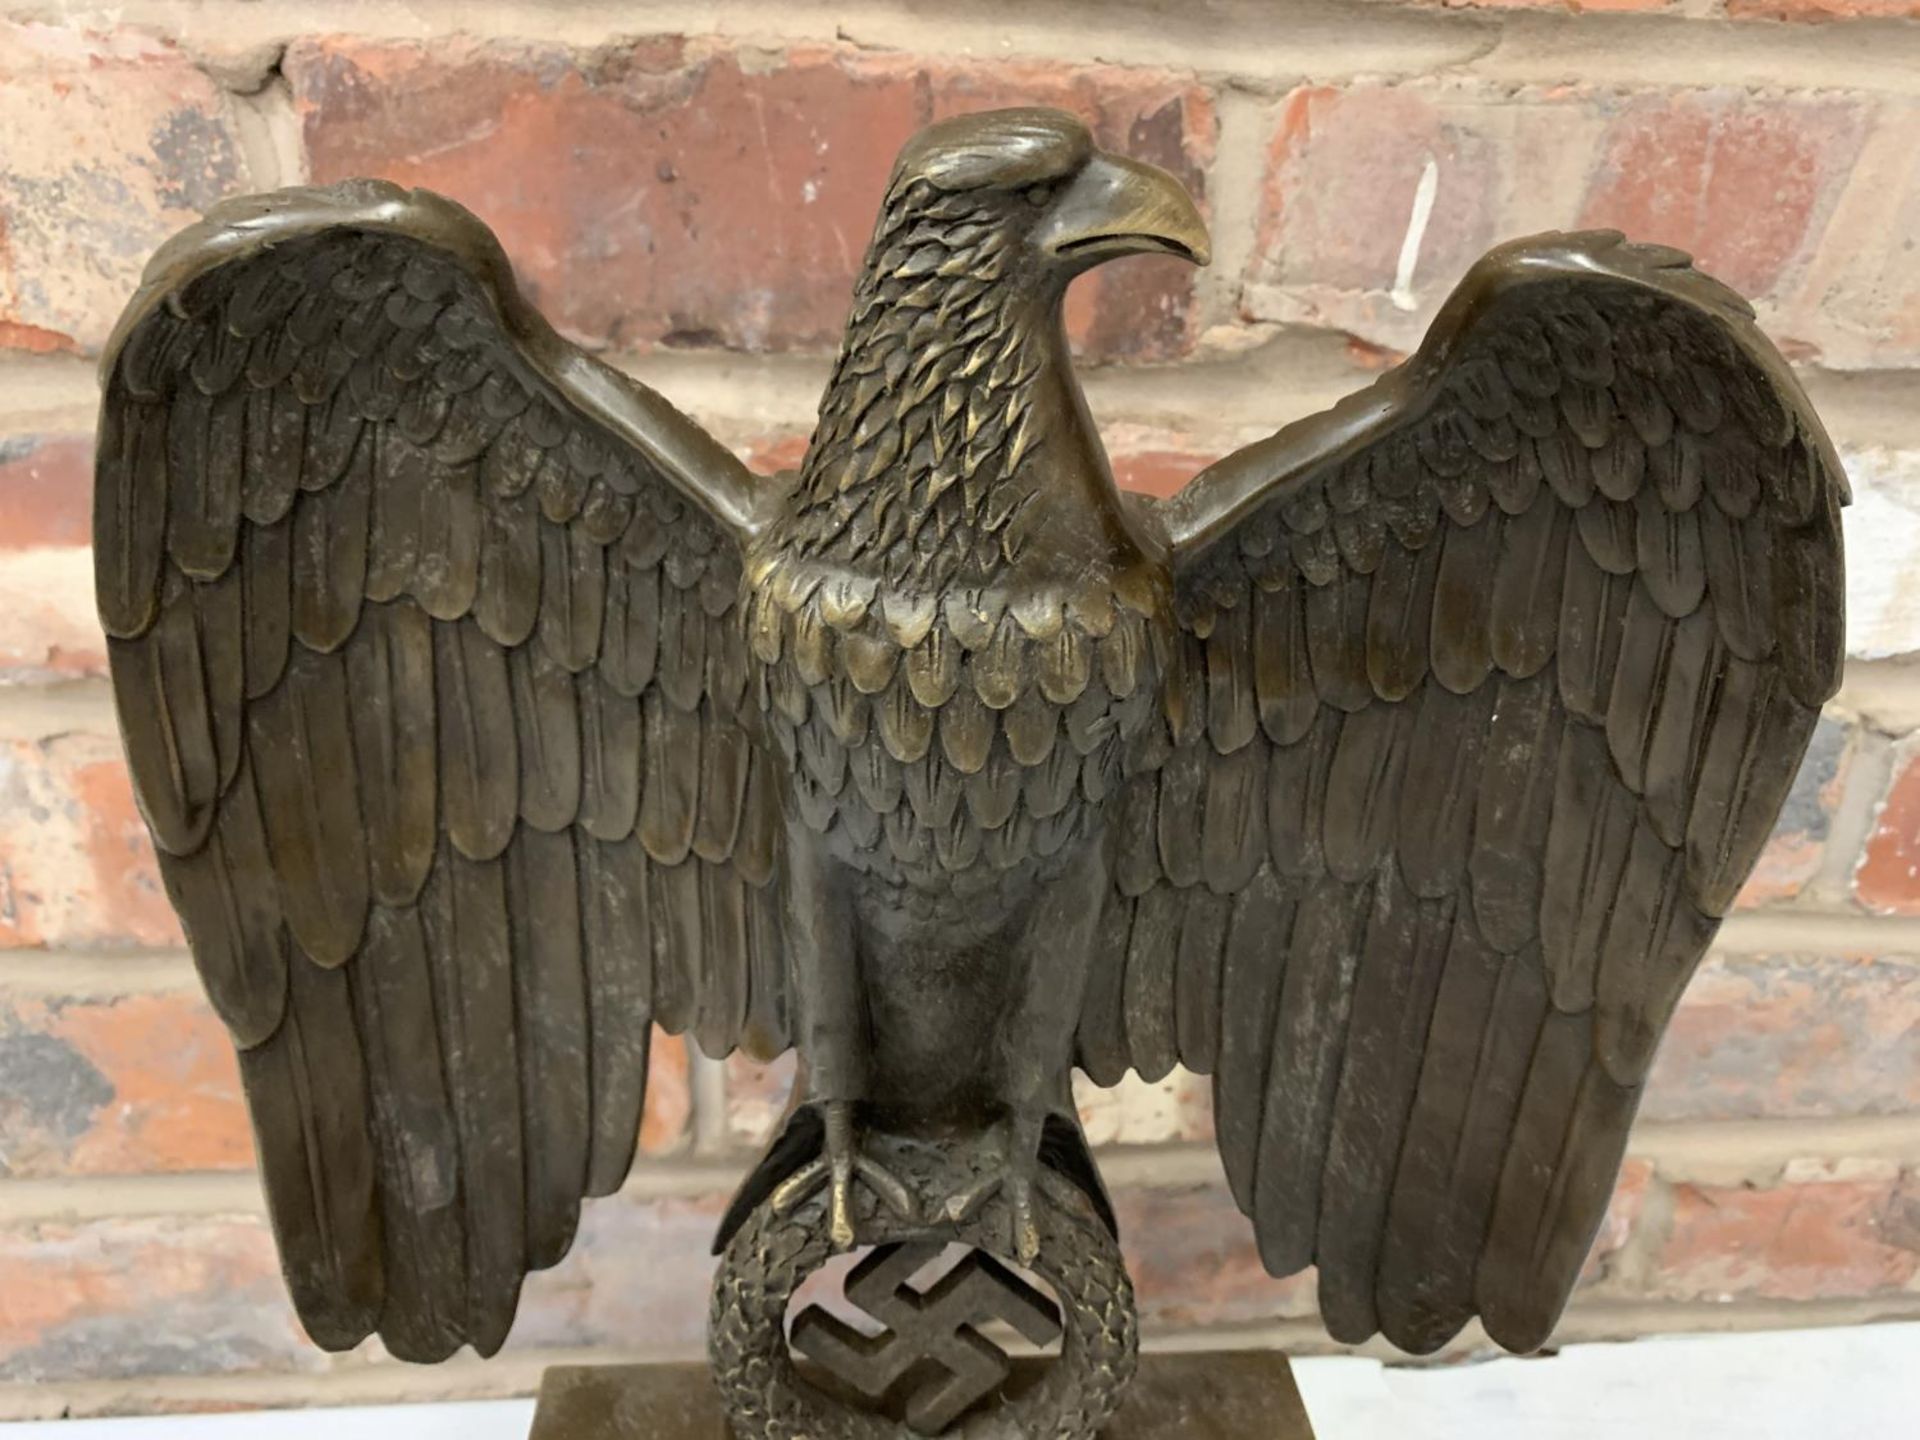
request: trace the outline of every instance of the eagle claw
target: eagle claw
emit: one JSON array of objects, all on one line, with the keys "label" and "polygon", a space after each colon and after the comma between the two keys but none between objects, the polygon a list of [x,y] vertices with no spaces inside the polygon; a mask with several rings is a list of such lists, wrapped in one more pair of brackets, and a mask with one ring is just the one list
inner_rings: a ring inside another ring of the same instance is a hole
[{"label": "eagle claw", "polygon": [[1035,1185],[1052,1190],[1055,1184],[1067,1184],[1040,1162],[1039,1148],[1045,1113],[1036,1118],[1016,1118],[1001,1127],[1005,1143],[1001,1167],[948,1196],[941,1208],[945,1219],[954,1225],[972,1218],[995,1194],[1004,1194],[1009,1212],[1010,1245],[1013,1256],[1022,1264],[1030,1265],[1039,1257],[1040,1241],[1034,1203]]},{"label": "eagle claw", "polygon": [[824,1102],[822,1106],[826,1127],[824,1152],[788,1177],[773,1192],[770,1200],[776,1213],[784,1215],[825,1185],[829,1188],[829,1241],[836,1252],[850,1251],[859,1241],[853,1217],[852,1186],[856,1174],[882,1202],[909,1224],[919,1224],[920,1214],[911,1189],[887,1168],[860,1150],[854,1131],[850,1102]]}]

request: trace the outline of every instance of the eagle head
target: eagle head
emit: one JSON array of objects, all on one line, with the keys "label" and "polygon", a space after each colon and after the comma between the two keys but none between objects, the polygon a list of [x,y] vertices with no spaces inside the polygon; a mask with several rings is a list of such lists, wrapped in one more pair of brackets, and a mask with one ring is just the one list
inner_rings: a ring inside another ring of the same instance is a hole
[{"label": "eagle head", "polygon": [[1156,165],[1098,150],[1085,124],[1065,112],[1043,108],[1013,108],[958,116],[926,127],[901,151],[890,180],[882,223],[908,218],[918,205],[948,215],[970,210],[977,222],[1002,226],[1056,273],[1075,274],[1110,258],[1145,252],[1172,253],[1204,266],[1211,256],[1206,227],[1182,183]]},{"label": "eagle head", "polygon": [[967,573],[980,578],[1017,559],[1049,509],[1028,504],[1050,488],[1057,518],[1077,487],[1095,506],[1110,505],[1110,472],[1071,373],[1060,311],[1067,284],[1076,274],[1122,255],[1159,252],[1204,264],[1210,256],[1205,224],[1180,181],[1154,165],[1101,152],[1082,122],[1055,109],[1023,108],[963,115],[934,124],[911,140],[897,159],[853,302],[843,345],[798,482],[784,542],[809,555],[881,565],[890,580],[944,585]]}]

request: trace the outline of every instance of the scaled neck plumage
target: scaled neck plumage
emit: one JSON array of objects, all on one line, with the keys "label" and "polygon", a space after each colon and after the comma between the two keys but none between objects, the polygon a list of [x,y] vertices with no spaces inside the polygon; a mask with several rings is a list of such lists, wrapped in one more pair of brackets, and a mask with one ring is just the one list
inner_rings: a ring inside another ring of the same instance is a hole
[{"label": "scaled neck plumage", "polygon": [[1046,511],[1071,500],[1059,482],[1063,472],[1090,472],[1084,480],[1112,489],[1106,462],[1073,375],[1059,312],[1064,280],[1032,262],[1016,225],[968,195],[942,195],[912,184],[890,202],[856,289],[847,333],[798,482],[788,534],[789,552],[853,564],[896,584],[982,583],[1020,561]]}]

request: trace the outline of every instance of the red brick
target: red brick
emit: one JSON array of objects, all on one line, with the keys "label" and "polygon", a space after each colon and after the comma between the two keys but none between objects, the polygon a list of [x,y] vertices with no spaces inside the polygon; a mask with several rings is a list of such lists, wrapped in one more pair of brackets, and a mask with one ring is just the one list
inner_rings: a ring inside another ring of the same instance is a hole
[{"label": "red brick", "polygon": [[0,1382],[43,1383],[153,1376],[320,1369],[324,1358],[305,1341],[286,1296],[270,1234],[262,1218],[179,1217],[0,1227]]},{"label": "red brick", "polygon": [[1074,1078],[1074,1095],[1079,1118],[1089,1141],[1095,1147],[1195,1141],[1210,1142],[1214,1138],[1211,1080],[1178,1068],[1159,1082],[1148,1082],[1131,1072],[1117,1086],[1101,1089],[1077,1071]]},{"label": "red brick", "polygon": [[[1096,1146],[1151,1144],[1185,1141],[1210,1141],[1213,1134],[1209,1081],[1178,1070],[1161,1082],[1150,1084],[1131,1074],[1119,1087],[1102,1090],[1076,1073],[1075,1096],[1078,1112],[1091,1143]],[[727,1061],[728,1135],[732,1143],[751,1150],[767,1144],[784,1114],[796,1070],[791,1053],[765,1065],[738,1053]]]},{"label": "red brick", "polygon": [[1912,261],[1920,239],[1920,148],[1912,144],[1920,119],[1920,103],[1889,98],[1879,103],[1876,123],[1827,225],[1819,254],[1807,268],[1806,282],[1785,313],[1774,321],[1773,334],[1795,344],[1794,359],[1823,362],[1831,368],[1910,367],[1920,362],[1920,269]]},{"label": "red brick", "polygon": [[1111,460],[1116,480],[1121,488],[1163,498],[1170,496],[1222,455],[1222,449],[1202,446],[1185,436],[1169,435],[1153,439],[1114,436],[1111,441]]},{"label": "red brick", "polygon": [[[752,349],[827,349],[837,341],[853,281],[896,148],[918,127],[939,115],[1012,102],[1058,104],[1085,114],[1106,143],[1174,166],[1197,190],[1214,135],[1208,96],[1181,77],[1091,66],[969,64],[831,47],[793,48],[772,65],[716,45],[665,37],[593,54],[462,41],[429,46],[334,40],[295,43],[284,64],[299,103],[315,179],[370,173],[443,191],[467,203],[496,229],[538,302],[564,331],[597,346],[720,345]],[[1185,348],[1190,275],[1175,261],[1137,261],[1089,283],[1098,296],[1074,298],[1075,331],[1096,356],[1162,356]]]},{"label": "red brick", "polygon": [[1149,1334],[1211,1325],[1252,1323],[1311,1315],[1315,1309],[1315,1275],[1309,1271],[1282,1281],[1271,1278],[1261,1266],[1250,1222],[1238,1211],[1223,1184],[1185,1188],[1124,1190],[1113,1195],[1122,1241],[1136,1292],[1143,1327]]},{"label": "red brick", "polygon": [[785,1111],[794,1080],[796,1064],[794,1055],[790,1052],[769,1063],[754,1061],[743,1053],[736,1052],[727,1062],[727,1133],[730,1141],[745,1148],[757,1149],[770,1141]]},{"label": "red brick", "polygon": [[[1135,1285],[1144,1331],[1162,1333],[1214,1325],[1242,1325],[1314,1315],[1317,1278],[1312,1270],[1277,1281],[1261,1266],[1250,1222],[1237,1209],[1223,1184],[1180,1188],[1123,1190],[1113,1195],[1123,1244]],[[1642,1216],[1653,1178],[1652,1167],[1632,1158],[1625,1165],[1586,1266],[1585,1284],[1604,1281],[1607,1261],[1626,1244]]]},{"label": "red brick", "polygon": [[92,436],[85,434],[24,435],[0,441],[0,551],[44,547],[85,546],[90,540],[93,451]]},{"label": "red brick", "polygon": [[717,1193],[705,1196],[638,1199],[621,1196],[586,1202],[575,1247],[558,1268],[529,1278],[509,1345],[519,1349],[598,1347],[655,1356],[693,1357],[703,1354],[709,1287],[715,1261],[709,1251],[728,1197]]},{"label": "red brick", "polygon": [[1781,957],[1708,958],[1690,985],[1661,1047],[1640,1114],[1647,1120],[1813,1118],[1920,1111],[1920,960],[1903,957]]},{"label": "red brick", "polygon": [[0,321],[0,349],[10,349],[35,354],[77,353],[80,347],[72,337],[39,327],[11,321]]},{"label": "red brick", "polygon": [[1606,1212],[1582,1271],[1581,1285],[1605,1284],[1609,1279],[1610,1261],[1626,1246],[1641,1222],[1655,1179],[1655,1168],[1646,1160],[1630,1157],[1623,1164]]},{"label": "red brick", "polygon": [[[329,1362],[305,1338],[287,1297],[271,1235],[264,1217],[111,1218],[79,1224],[26,1224],[0,1228],[0,1383],[52,1383],[156,1376],[322,1370]],[[695,1356],[703,1346],[712,1240],[726,1197],[635,1199],[620,1197],[586,1202],[575,1248],[560,1267],[528,1278],[511,1342],[515,1349],[594,1347],[660,1355]]]},{"label": "red brick", "polygon": [[1832,818],[1841,796],[1854,751],[1854,738],[1845,726],[1824,716],[1817,726],[1774,829],[1736,903],[1744,909],[1796,898],[1814,880],[1823,865]]},{"label": "red brick", "polygon": [[[1848,100],[1699,90],[1627,95],[1570,86],[1506,89],[1469,83],[1419,81],[1301,89],[1276,110],[1257,240],[1244,297],[1251,318],[1338,327],[1373,345],[1409,350],[1451,287],[1486,247],[1517,235],[1587,224],[1620,224],[1636,239],[1674,242],[1695,249],[1708,269],[1766,302],[1799,304],[1799,282],[1817,268],[1809,259],[1828,237],[1826,219],[1841,196],[1873,116],[1863,104]],[[1423,171],[1434,166],[1434,199],[1406,292],[1392,294]],[[1801,305],[1785,337],[1820,349],[1839,327]],[[1883,309],[1873,319],[1876,339],[1898,324]],[[1889,364],[1905,353],[1897,343],[1879,342]],[[1854,240],[1887,248],[1885,232]]]},{"label": "red brick", "polygon": [[1905,746],[1900,763],[1867,842],[1855,876],[1856,893],[1871,908],[1885,913],[1920,914],[1920,746]]},{"label": "red brick", "polygon": [[652,1038],[647,1090],[640,1134],[640,1151],[643,1156],[662,1156],[684,1148],[689,1131],[691,1100],[689,1053],[685,1039],[666,1035],[656,1027]]},{"label": "red brick", "polygon": [[1413,0],[1416,4],[1426,7],[1457,9],[1512,9],[1562,11],[1570,13],[1628,12],[1656,12],[1672,10],[1678,8],[1678,0]]},{"label": "red brick", "polygon": [[0,134],[7,135],[7,163],[0,175],[0,347],[42,351],[98,348],[136,283],[145,258],[160,242],[223,196],[249,187],[228,104],[214,82],[173,46],[129,28],[98,34],[76,26],[10,22],[0,26]]},{"label": "red brick", "polygon": [[1822,22],[1826,21],[1865,18],[1920,18],[1920,0],[1726,0],[1726,12],[1730,17]]},{"label": "red brick", "polygon": [[1862,1161],[1790,1175],[1771,1187],[1674,1185],[1671,1228],[1650,1287],[1661,1298],[1695,1300],[1803,1300],[1862,1297],[1904,1291],[1920,1276],[1920,1173],[1900,1173],[1892,1163]]},{"label": "red brick", "polygon": [[[0,1179],[251,1170],[256,1160],[234,1052],[226,1030],[198,994],[33,997],[0,993]],[[643,1157],[667,1156],[685,1147],[690,1107],[685,1041],[656,1031],[640,1140]]]},{"label": "red brick", "polygon": [[1815,222],[1843,181],[1863,138],[1859,107],[1842,101],[1781,103],[1721,91],[1635,98],[1612,120],[1578,223],[1619,228],[1636,239],[1675,245],[1691,253],[1701,266],[1749,297],[1770,294],[1787,266],[1817,234]]},{"label": "red brick", "polygon": [[105,640],[96,613],[91,551],[75,546],[9,550],[0,544],[0,683],[17,684],[105,675],[106,667]]},{"label": "red brick", "polygon": [[1281,106],[1271,135],[1249,295],[1253,318],[1336,326],[1372,342],[1408,349],[1423,329],[1388,300],[1421,177],[1430,160],[1437,168],[1438,182],[1415,273],[1423,314],[1430,314],[1457,276],[1497,238],[1501,223],[1493,200],[1503,181],[1497,142],[1474,129],[1474,109],[1457,91],[1421,86],[1310,87],[1295,91]]},{"label": "red brick", "polygon": [[758,474],[771,476],[786,471],[797,470],[803,461],[809,445],[810,435],[806,433],[784,432],[757,437],[744,448],[742,459]]},{"label": "red brick", "polygon": [[112,999],[0,997],[0,1176],[29,1177],[250,1169],[255,1162],[234,1052],[224,1028],[198,996],[163,994]]},{"label": "red brick", "polygon": [[0,440],[0,684],[100,674],[104,669],[104,641],[96,618],[89,554],[92,463],[92,438],[84,434],[30,434]]},{"label": "red brick", "polygon": [[172,946],[182,943],[181,932],[162,888],[147,831],[136,809],[117,738],[74,732],[39,741],[17,740],[0,744],[0,947]]}]

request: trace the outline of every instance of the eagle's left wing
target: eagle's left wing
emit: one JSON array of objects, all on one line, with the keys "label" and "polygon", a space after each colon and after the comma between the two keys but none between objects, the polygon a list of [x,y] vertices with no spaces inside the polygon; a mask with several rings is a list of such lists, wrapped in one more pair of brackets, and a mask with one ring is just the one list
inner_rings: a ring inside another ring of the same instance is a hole
[{"label": "eagle's left wing", "polygon": [[1600,1223],[1650,1061],[1675,1002],[1763,845],[1841,664],[1841,468],[1804,395],[1739,298],[1667,250],[1626,245],[1611,233],[1544,237],[1496,250],[1460,285],[1417,354],[1361,395],[1221,461],[1165,506],[1181,631],[1167,670],[1164,740],[1135,748],[1119,818],[1116,885],[1079,1035],[1081,1063],[1098,1082],[1179,1062],[1215,1075],[1217,1137],[1233,1191],[1276,1275],[1318,1263],[1323,1316],[1335,1336],[1433,1350],[1478,1311],[1496,1341],[1525,1350],[1548,1338]]},{"label": "eagle's left wing", "polygon": [[527,1272],[555,1264],[571,1243],[583,1196],[617,1189],[634,1157],[653,1025],[692,1033],[711,1054],[786,1048],[785,951],[777,902],[778,791],[743,727],[750,675],[737,608],[744,549],[770,498],[721,447],[665,402],[560,339],[518,294],[497,241],[476,217],[438,196],[360,182],[229,202],[159,251],[106,356],[95,521],[97,590],[132,781],[210,998],[238,1047],[270,1211],[295,1304],[316,1342],[345,1349],[377,1329],[394,1355],[423,1361],[503,1343]]}]

